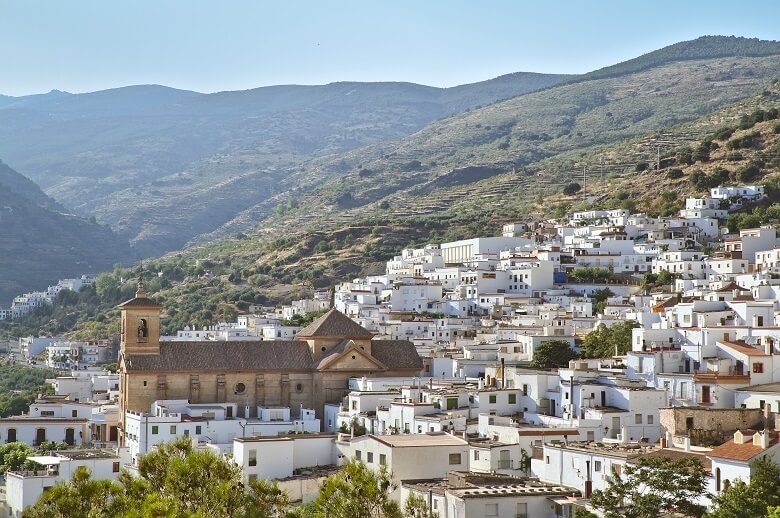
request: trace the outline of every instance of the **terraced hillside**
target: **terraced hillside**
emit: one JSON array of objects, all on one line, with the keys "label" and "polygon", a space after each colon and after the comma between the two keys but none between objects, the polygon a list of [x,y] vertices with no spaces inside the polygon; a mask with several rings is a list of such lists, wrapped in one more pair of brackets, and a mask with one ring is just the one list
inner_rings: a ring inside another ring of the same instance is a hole
[{"label": "terraced hillside", "polygon": [[440,117],[558,83],[572,76],[517,73],[473,84],[443,89],[407,83],[337,83],[321,86],[277,86],[238,92],[222,92],[208,95],[157,86],[137,86],[77,95],[60,92],[17,98],[0,98],[0,155],[39,184],[57,201],[80,215],[93,215],[128,238],[139,252],[152,255],[179,248],[191,237],[213,230],[241,210],[296,186],[289,177],[291,170],[314,158],[338,154],[367,144],[404,137]]},{"label": "terraced hillside", "polygon": [[[494,175],[473,184],[434,189],[423,199],[394,194],[394,208],[355,208],[344,211],[328,226],[309,215],[294,221],[293,212],[268,223],[275,233],[258,232],[225,239],[143,263],[148,289],[166,306],[165,332],[171,332],[186,325],[205,325],[219,319],[230,319],[253,304],[276,303],[307,295],[312,285],[321,289],[342,280],[383,271],[385,261],[404,247],[482,234],[496,234],[504,222],[537,221],[577,209],[625,207],[657,214],[673,214],[682,207],[685,196],[705,192],[711,185],[736,183],[746,178],[767,185],[768,199],[729,218],[730,228],[780,221],[780,109],[780,83],[774,83],[746,99],[697,120],[610,145],[595,147],[575,157],[556,157],[540,162],[538,170]],[[131,294],[137,270],[119,269],[100,277],[95,299],[101,302],[93,306],[74,305],[61,310],[70,320],[51,314],[38,315],[19,324],[21,329],[66,332],[75,321],[77,338],[98,337],[117,326],[115,304]],[[586,190],[572,195],[561,194],[561,180],[570,179],[572,163],[588,165]],[[659,143],[664,143],[659,170],[654,165]],[[707,144],[708,153],[699,152],[702,145]],[[604,175],[598,170],[604,158]]]},{"label": "terraced hillside", "polygon": [[66,214],[56,202],[44,194],[33,182],[19,174],[4,163],[0,162],[0,305],[7,307],[14,296],[29,290],[42,289],[61,278],[88,273],[94,273],[113,268],[119,261],[131,262],[136,259],[130,253],[129,249],[109,228],[70,214]]}]

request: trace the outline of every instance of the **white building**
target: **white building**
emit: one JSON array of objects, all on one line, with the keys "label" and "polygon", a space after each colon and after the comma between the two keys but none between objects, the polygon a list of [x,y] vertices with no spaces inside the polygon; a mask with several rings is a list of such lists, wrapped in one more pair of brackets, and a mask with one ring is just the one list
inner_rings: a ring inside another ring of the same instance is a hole
[{"label": "white building", "polygon": [[77,468],[82,466],[89,469],[93,479],[100,480],[116,480],[120,474],[121,466],[127,463],[126,455],[122,451],[118,454],[112,451],[104,450],[73,450],[55,452],[50,455],[31,456],[27,459],[40,466],[40,469],[30,470],[9,471],[6,475],[5,495],[10,517],[20,518],[25,508],[35,504],[43,493],[52,487],[58,482],[68,482]]}]

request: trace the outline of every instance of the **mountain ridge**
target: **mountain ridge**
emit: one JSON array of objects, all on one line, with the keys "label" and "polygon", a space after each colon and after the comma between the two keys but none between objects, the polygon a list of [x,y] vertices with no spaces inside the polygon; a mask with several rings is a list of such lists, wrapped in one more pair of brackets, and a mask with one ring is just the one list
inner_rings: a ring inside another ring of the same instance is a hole
[{"label": "mountain ridge", "polygon": [[31,290],[41,290],[60,279],[87,273],[93,273],[112,268],[119,261],[131,262],[136,258],[130,254],[128,246],[107,227],[64,212],[62,207],[46,195],[31,181],[18,173],[5,163],[0,162],[0,305],[5,306],[15,296]]}]

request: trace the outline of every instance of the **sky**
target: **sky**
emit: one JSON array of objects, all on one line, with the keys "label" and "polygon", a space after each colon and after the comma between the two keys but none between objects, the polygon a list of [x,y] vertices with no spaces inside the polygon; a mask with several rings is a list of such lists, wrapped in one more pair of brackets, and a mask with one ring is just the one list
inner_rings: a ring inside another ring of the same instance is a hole
[{"label": "sky", "polygon": [[136,84],[158,84],[203,92],[246,89],[277,84],[323,84],[336,81],[407,81],[442,87],[485,80],[510,72],[583,73],[629,59],[664,46],[708,34],[735,35],[780,40],[780,3],[776,0],[625,0],[621,1],[453,0],[274,0],[0,0],[0,94],[23,95],[57,90],[85,92]]}]

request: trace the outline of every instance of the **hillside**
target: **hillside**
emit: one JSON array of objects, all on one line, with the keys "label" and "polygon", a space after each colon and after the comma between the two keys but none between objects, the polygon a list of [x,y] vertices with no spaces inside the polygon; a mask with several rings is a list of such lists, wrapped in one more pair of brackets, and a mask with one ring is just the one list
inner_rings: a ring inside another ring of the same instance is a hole
[{"label": "hillside", "polygon": [[334,155],[362,146],[406,136],[438,118],[567,80],[572,76],[517,73],[483,82],[444,89],[406,83],[335,83],[322,86],[276,86],[244,91],[203,94],[151,85],[129,87],[77,95],[54,91],[43,95],[0,99],[0,154],[67,208],[83,216],[93,215],[125,236],[142,255],[154,255],[180,247],[191,238],[213,230],[243,209],[296,186],[290,171],[314,158]]},{"label": "hillside", "polygon": [[[694,120],[748,97],[780,75],[780,61],[776,55],[752,57],[742,55],[761,46],[753,40],[722,38],[737,56],[706,59],[688,59],[698,43],[706,48],[699,53],[712,52],[713,39],[706,38],[683,45],[686,57],[667,63],[672,52],[657,51],[658,66],[649,66],[649,58],[638,58],[638,65],[625,64],[627,70],[642,69],[621,75],[559,85],[440,120],[401,140],[364,147],[341,155],[314,160],[294,174],[299,180],[295,191],[281,193],[246,210],[216,231],[193,242],[201,244],[217,237],[250,231],[261,221],[261,229],[272,234],[283,228],[320,228],[326,222],[343,225],[370,216],[392,219],[430,215],[442,216],[461,196],[486,211],[505,205],[504,195],[511,192],[522,198],[513,200],[513,206],[527,202],[549,190],[550,182],[559,184],[571,177],[571,169],[581,155],[593,149]],[[551,177],[545,169],[546,161],[554,157],[567,163],[567,174]],[[492,192],[479,192],[469,186],[495,176],[500,179]],[[765,42],[765,53],[777,52],[777,43]],[[742,52],[734,48],[735,42],[746,45]]]},{"label": "hillside", "polygon": [[34,289],[42,289],[61,278],[113,268],[114,264],[121,261],[128,263],[135,259],[129,255],[129,249],[109,228],[76,216],[65,214],[57,203],[44,194],[35,184],[0,161],[0,305],[7,306],[14,295]]},{"label": "hillside", "polygon": [[[582,163],[593,165],[604,159],[604,172],[591,167],[587,174],[587,188],[573,195],[562,195],[561,186],[572,178],[572,157],[553,157],[538,164],[539,169],[518,177],[530,183],[515,183],[510,174],[497,175],[463,186],[452,186],[432,191],[415,215],[398,216],[382,210],[350,212],[351,223],[334,226],[323,223],[318,230],[309,230],[302,224],[270,236],[261,232],[220,240],[142,264],[147,287],[165,307],[164,331],[170,333],[187,325],[203,326],[218,320],[230,320],[253,304],[273,304],[308,295],[309,286],[325,289],[342,280],[384,271],[384,262],[405,247],[480,235],[498,234],[503,223],[520,221],[531,222],[564,215],[567,211],[622,207],[658,215],[674,215],[684,204],[685,196],[706,194],[708,188],[718,184],[732,185],[747,179],[767,185],[768,198],[762,204],[731,216],[728,226],[736,228],[780,220],[780,82],[775,82],[745,99],[690,122],[669,127],[613,144],[594,147],[577,156]],[[119,329],[115,305],[132,295],[138,270],[125,268],[101,275],[94,293],[84,293],[53,310],[45,310],[16,324],[16,331],[58,333],[74,329],[73,337],[96,338]],[[658,172],[654,165],[659,143],[665,143]],[[291,225],[293,213],[278,219]],[[701,153],[703,143],[709,151]]]}]

